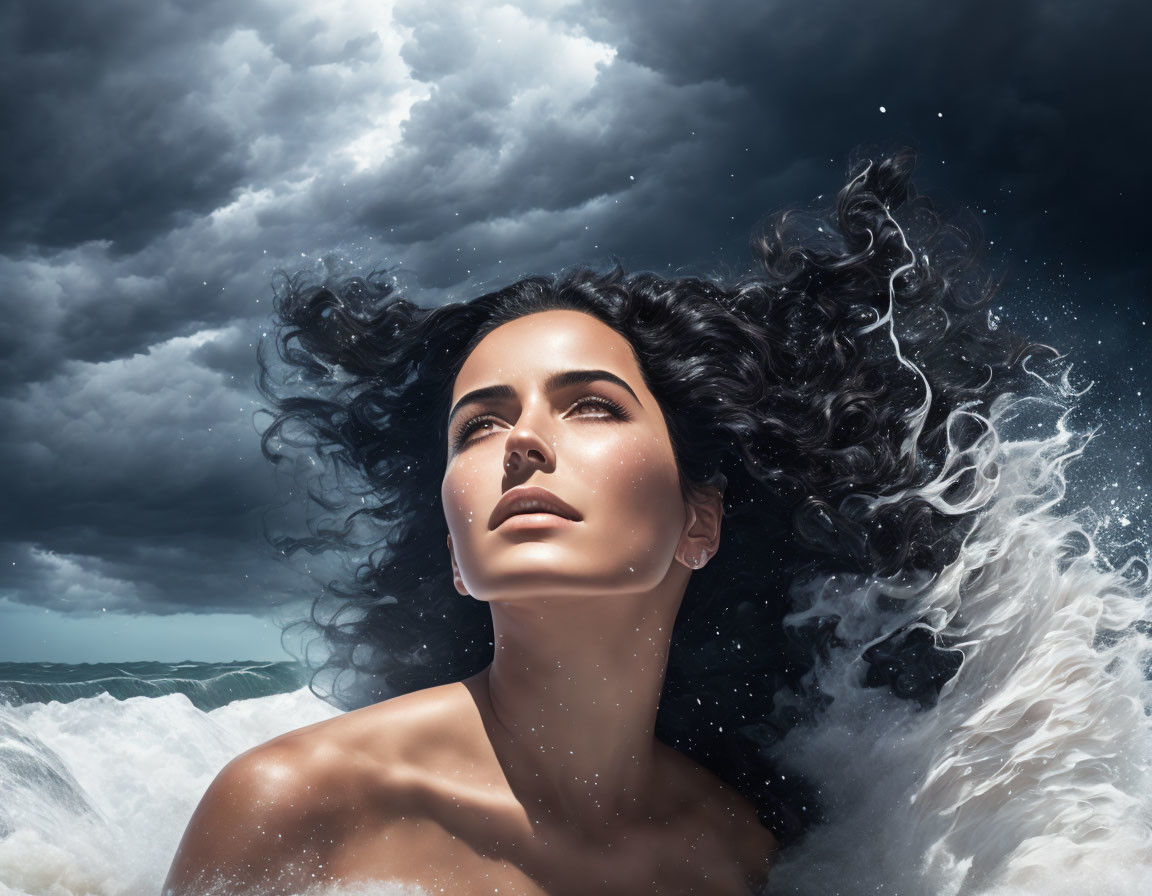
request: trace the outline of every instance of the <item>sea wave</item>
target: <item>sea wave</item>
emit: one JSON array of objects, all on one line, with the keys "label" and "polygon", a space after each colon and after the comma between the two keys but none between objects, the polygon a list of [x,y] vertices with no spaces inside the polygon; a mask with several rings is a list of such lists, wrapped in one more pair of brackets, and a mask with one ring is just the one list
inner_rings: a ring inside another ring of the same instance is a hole
[{"label": "sea wave", "polygon": [[207,712],[199,709],[185,693],[118,699],[107,693],[66,703],[58,701],[0,706],[0,896],[156,896],[187,822],[211,780],[234,756],[281,733],[339,714],[303,687],[291,692],[235,701]]},{"label": "sea wave", "polygon": [[183,694],[201,711],[211,711],[236,700],[252,699],[296,690],[306,683],[306,672],[299,664],[291,662],[172,663],[135,662],[110,664],[0,663],[0,702],[12,705],[55,702],[66,703],[105,694],[121,700],[136,697],[158,697],[175,694]]},{"label": "sea wave", "polygon": [[[1136,550],[1108,559],[1115,545],[1094,515],[1065,509],[1067,466],[1081,455],[1091,436],[1065,428],[1065,403],[1006,396],[993,405],[978,439],[955,447],[938,479],[921,493],[943,511],[956,500],[984,510],[954,563],[936,577],[915,582],[843,575],[815,582],[795,594],[802,607],[786,624],[835,617],[844,648],[833,649],[814,672],[822,692],[833,699],[814,724],[796,728],[770,751],[790,771],[819,782],[829,821],[781,857],[770,892],[798,896],[885,893],[907,896],[1134,896],[1147,892],[1152,874],[1152,684],[1147,680],[1152,602],[1146,558]],[[861,647],[882,642],[912,623],[942,634],[964,654],[961,667],[929,710],[863,685]]]}]

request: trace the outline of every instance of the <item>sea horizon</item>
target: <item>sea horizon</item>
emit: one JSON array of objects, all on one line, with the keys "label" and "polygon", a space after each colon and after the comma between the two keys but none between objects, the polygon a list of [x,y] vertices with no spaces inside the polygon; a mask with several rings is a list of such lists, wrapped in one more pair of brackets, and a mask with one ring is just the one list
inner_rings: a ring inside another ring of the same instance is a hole
[{"label": "sea horizon", "polygon": [[181,693],[198,709],[207,712],[237,700],[250,699],[294,691],[307,686],[308,670],[302,663],[292,660],[253,660],[207,661],[186,659],[178,661],[134,660],[130,661],[65,663],[51,661],[29,662],[0,661],[0,703],[16,706],[32,703],[65,703],[107,695],[119,701],[139,697],[152,698]]}]

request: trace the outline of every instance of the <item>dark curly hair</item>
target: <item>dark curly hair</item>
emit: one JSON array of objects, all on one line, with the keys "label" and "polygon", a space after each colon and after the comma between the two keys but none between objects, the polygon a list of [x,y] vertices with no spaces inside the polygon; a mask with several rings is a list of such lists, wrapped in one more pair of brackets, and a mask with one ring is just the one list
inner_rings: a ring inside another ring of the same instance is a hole
[{"label": "dark curly hair", "polygon": [[[276,377],[261,353],[259,387],[276,414],[261,443],[273,463],[287,459],[282,447],[306,448],[343,475],[341,489],[311,493],[329,521],[313,521],[307,536],[275,538],[281,552],[369,549],[349,581],[329,583],[302,625],[323,638],[328,654],[313,672],[316,692],[346,709],[470,676],[492,661],[490,608],[456,594],[444,546],[447,527],[440,499],[446,416],[454,378],[471,349],[495,326],[536,311],[571,308],[595,316],[631,343],[646,383],[665,415],[683,487],[708,483],[724,487],[722,544],[713,562],[692,576],[675,625],[655,734],[732,784],[759,807],[761,821],[786,845],[820,814],[813,785],[778,774],[763,751],[821,702],[807,673],[835,639],[836,615],[785,627],[791,583],[844,572],[900,577],[936,573],[955,556],[973,514],[947,514],[914,493],[939,472],[947,447],[949,414],[965,406],[983,412],[997,395],[1023,386],[1029,343],[992,324],[986,306],[995,286],[978,269],[972,234],[943,220],[909,183],[915,155],[905,151],[858,163],[831,212],[783,212],[751,240],[759,270],[732,282],[583,268],[529,278],[466,302],[425,309],[397,295],[387,272],[324,282],[285,276],[276,290],[276,351],[292,375]],[[926,627],[909,626],[866,651],[867,681],[929,706],[959,666],[961,654]]]}]

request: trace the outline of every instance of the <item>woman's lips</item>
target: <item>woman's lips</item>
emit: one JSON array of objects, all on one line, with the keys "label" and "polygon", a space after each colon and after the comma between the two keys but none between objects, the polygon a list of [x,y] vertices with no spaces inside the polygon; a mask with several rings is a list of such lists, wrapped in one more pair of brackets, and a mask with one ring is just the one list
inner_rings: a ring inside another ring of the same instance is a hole
[{"label": "woman's lips", "polygon": [[548,519],[542,521],[537,519],[536,524],[558,524],[557,520],[567,523],[581,520],[579,512],[551,492],[539,486],[517,486],[504,493],[493,509],[489,528],[496,529],[516,516],[539,517]]},{"label": "woman's lips", "polygon": [[511,515],[496,527],[500,529],[523,529],[570,526],[575,525],[576,521],[548,512],[524,512]]}]

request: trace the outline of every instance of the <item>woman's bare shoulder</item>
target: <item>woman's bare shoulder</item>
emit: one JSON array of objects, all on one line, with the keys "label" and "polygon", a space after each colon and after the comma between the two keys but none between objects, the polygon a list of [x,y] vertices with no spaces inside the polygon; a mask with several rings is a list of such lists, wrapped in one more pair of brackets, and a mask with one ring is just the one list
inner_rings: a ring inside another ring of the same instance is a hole
[{"label": "woman's bare shoulder", "polygon": [[[458,685],[445,685],[402,695],[282,734],[235,758],[226,771],[250,790],[264,794],[291,795],[294,803],[328,815],[340,811],[394,808],[418,782],[430,753],[450,745],[453,719],[458,719],[463,689]],[[368,800],[377,806],[363,805]]]},{"label": "woman's bare shoulder", "polygon": [[257,780],[269,777],[279,782],[286,772],[301,781],[318,777],[335,784],[334,778],[350,777],[362,785],[364,773],[401,779],[408,764],[422,754],[429,741],[448,732],[467,700],[467,693],[461,684],[453,683],[408,693],[281,734],[241,754],[228,765],[238,774],[254,775]]},{"label": "woman's bare shoulder", "polygon": [[446,694],[435,687],[367,707],[287,732],[248,750],[231,760],[210,784],[187,827],[163,890],[166,895],[199,893],[225,881],[230,894],[248,889],[274,893],[317,882],[316,869],[323,869],[353,827],[386,826],[390,818],[404,818],[418,808],[418,772],[409,758],[439,717]]},{"label": "woman's bare shoulder", "polygon": [[323,844],[316,834],[323,830],[324,776],[316,772],[326,764],[321,753],[309,753],[299,741],[262,744],[233,759],[214,778],[199,803],[185,831],[164,885],[164,895],[181,896],[220,891],[240,893],[251,891],[288,892],[298,881],[286,868],[285,855],[299,853],[303,863],[321,864]]}]

